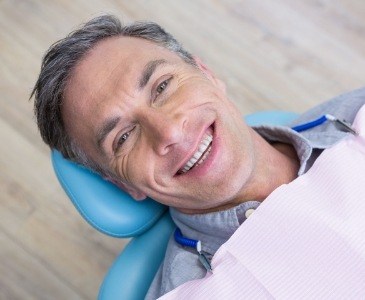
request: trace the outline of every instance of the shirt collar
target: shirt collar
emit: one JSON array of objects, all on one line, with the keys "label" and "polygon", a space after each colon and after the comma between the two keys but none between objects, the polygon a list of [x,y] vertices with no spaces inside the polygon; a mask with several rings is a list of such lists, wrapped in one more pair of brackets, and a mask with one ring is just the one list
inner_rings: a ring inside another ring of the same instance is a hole
[{"label": "shirt collar", "polygon": [[256,209],[260,203],[256,201],[248,201],[230,209],[217,212],[202,214],[185,214],[173,208],[170,208],[170,214],[175,223],[180,229],[185,237],[201,241],[202,245],[202,250],[213,255],[222,244],[228,240],[246,218],[245,213],[249,208]]},{"label": "shirt collar", "polygon": [[293,146],[297,154],[300,163],[300,167],[298,172],[298,176],[304,174],[307,169],[307,163],[313,151],[313,147],[309,141],[302,135],[295,131],[289,127],[285,126],[278,126],[263,125],[252,127],[256,132],[260,134],[263,138],[269,142],[278,142],[290,144]]}]

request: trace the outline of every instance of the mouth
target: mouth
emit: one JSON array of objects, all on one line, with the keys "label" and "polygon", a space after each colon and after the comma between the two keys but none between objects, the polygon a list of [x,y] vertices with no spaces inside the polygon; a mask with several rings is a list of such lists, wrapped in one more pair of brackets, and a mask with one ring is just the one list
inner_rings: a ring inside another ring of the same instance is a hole
[{"label": "mouth", "polygon": [[200,142],[197,148],[194,153],[182,168],[181,167],[177,173],[177,175],[185,174],[194,168],[202,164],[208,157],[210,153],[212,148],[213,134],[213,125],[211,125],[207,130],[202,137]]}]

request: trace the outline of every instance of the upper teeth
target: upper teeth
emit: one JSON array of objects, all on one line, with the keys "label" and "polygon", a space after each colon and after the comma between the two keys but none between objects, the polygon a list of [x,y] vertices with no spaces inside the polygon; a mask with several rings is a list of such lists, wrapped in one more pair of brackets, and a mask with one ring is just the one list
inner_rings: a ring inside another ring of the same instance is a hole
[{"label": "upper teeth", "polygon": [[212,135],[208,134],[205,134],[197,150],[194,154],[186,164],[181,170],[184,174],[185,173],[193,167],[196,163],[201,164],[209,154],[211,148],[210,145],[213,139]]}]

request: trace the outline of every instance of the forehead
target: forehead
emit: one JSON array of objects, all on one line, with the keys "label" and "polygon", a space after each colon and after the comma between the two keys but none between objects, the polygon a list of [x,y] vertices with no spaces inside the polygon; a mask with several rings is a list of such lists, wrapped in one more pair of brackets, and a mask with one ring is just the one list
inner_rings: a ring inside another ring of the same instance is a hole
[{"label": "forehead", "polygon": [[94,46],[76,66],[71,75],[70,84],[76,83],[80,87],[85,87],[90,91],[95,84],[95,80],[101,83],[107,81],[117,74],[119,80],[123,79],[128,83],[136,75],[140,72],[142,67],[149,61],[161,57],[172,62],[181,60],[176,54],[153,42],[144,39],[131,37],[124,37],[120,36],[105,39]]},{"label": "forehead", "polygon": [[64,116],[68,114],[79,114],[87,111],[90,104],[99,106],[103,99],[109,98],[119,92],[123,92],[126,95],[133,95],[138,79],[147,63],[157,59],[163,59],[173,64],[183,61],[178,55],[155,43],[141,38],[117,36],[103,40],[97,44],[77,63],[70,76],[65,88],[62,112]]}]

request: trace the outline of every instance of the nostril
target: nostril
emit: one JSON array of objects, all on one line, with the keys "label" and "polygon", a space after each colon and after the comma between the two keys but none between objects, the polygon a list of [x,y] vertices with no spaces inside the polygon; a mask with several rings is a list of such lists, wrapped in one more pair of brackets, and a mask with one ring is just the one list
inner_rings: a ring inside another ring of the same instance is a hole
[{"label": "nostril", "polygon": [[169,145],[167,146],[161,146],[157,147],[156,152],[159,154],[157,155],[163,156],[167,155],[170,152],[171,148],[170,150],[171,146]]}]

